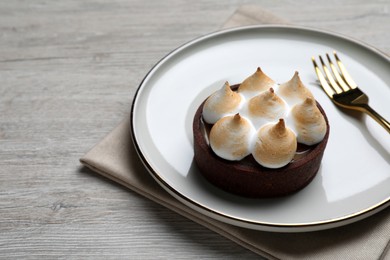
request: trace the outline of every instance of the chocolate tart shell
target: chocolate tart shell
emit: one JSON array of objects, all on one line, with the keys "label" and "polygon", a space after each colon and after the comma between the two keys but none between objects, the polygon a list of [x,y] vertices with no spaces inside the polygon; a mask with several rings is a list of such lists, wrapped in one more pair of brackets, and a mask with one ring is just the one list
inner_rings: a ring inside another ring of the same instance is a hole
[{"label": "chocolate tart shell", "polygon": [[200,172],[209,182],[222,189],[228,192],[247,197],[258,198],[267,198],[284,196],[299,191],[310,183],[316,175],[319,169],[327,143],[329,135],[329,123],[326,114],[317,101],[317,105],[326,120],[327,130],[325,137],[320,143],[306,147],[308,148],[303,157],[293,161],[281,168],[275,169],[270,169],[259,165],[251,155],[246,157],[240,161],[228,161],[217,156],[212,150],[206,140],[204,134],[204,123],[202,119],[203,102],[197,110],[193,122],[194,154],[194,158]]}]

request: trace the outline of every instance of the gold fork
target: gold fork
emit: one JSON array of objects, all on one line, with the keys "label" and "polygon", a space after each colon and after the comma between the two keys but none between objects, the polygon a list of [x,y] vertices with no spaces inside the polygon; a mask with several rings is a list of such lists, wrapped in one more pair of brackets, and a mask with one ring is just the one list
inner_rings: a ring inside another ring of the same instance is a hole
[{"label": "gold fork", "polygon": [[366,113],[374,119],[390,133],[390,123],[386,120],[368,105],[368,96],[360,90],[347,71],[345,67],[341,62],[335,51],[333,51],[338,68],[334,65],[329,55],[326,54],[330,69],[329,70],[321,56],[318,57],[322,65],[325,77],[318,66],[314,57],[311,58],[317,75],[323,89],[328,96],[337,105],[349,109],[357,110]]}]

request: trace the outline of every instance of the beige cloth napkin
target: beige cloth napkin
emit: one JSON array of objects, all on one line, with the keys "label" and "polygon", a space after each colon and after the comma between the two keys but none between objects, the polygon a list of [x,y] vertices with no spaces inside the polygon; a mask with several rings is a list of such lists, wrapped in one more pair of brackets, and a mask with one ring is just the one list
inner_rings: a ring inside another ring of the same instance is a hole
[{"label": "beige cloth napkin", "polygon": [[[390,209],[385,210],[367,219],[339,228],[322,231],[303,233],[277,233],[249,230],[220,222],[203,215],[193,210],[176,200],[158,185],[143,166],[135,151],[130,134],[130,121],[128,117],[85,155],[80,160],[82,164],[102,175],[133,190],[150,199],[222,235],[264,257],[272,259],[390,259],[389,249],[390,245]],[[224,28],[252,24],[284,24],[288,22],[267,11],[255,6],[242,6],[225,23]]]}]

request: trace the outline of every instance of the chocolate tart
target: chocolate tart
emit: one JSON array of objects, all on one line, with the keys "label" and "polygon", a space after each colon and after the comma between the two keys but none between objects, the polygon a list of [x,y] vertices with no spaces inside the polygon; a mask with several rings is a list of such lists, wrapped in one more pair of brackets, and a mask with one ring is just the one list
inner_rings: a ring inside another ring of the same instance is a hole
[{"label": "chocolate tart", "polygon": [[[297,152],[292,161],[284,167],[276,169],[272,169],[261,166],[255,160],[251,154],[239,161],[229,161],[221,158],[216,155],[209,146],[208,139],[209,130],[213,126],[204,122],[202,118],[202,111],[205,100],[197,110],[193,121],[194,159],[201,173],[209,182],[222,189],[228,192],[247,197],[258,198],[267,198],[284,196],[299,191],[310,183],[316,175],[319,169],[329,135],[329,122],[323,109],[317,101],[317,106],[324,117],[327,125],[327,130],[324,138],[320,143],[310,146],[305,145],[298,143],[298,147]],[[236,85],[231,88],[235,89],[239,86]]]}]

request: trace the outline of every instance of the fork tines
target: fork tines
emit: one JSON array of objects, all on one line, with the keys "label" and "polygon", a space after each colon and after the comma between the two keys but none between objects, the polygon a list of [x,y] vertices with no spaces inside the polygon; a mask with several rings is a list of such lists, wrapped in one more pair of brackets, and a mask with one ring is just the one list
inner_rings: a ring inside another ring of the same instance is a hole
[{"label": "fork tines", "polygon": [[331,97],[335,94],[339,94],[346,91],[357,88],[357,85],[347,71],[345,67],[341,62],[335,50],[333,53],[338,67],[335,66],[330,57],[329,54],[326,54],[327,59],[330,69],[326,65],[322,57],[320,55],[319,57],[325,76],[323,74],[314,57],[312,57],[312,61],[321,84],[327,95]]},{"label": "fork tines", "polygon": [[341,107],[360,111],[366,113],[372,117],[390,133],[390,123],[371,108],[368,104],[368,96],[359,89],[351,77],[335,52],[334,51],[335,60],[336,58],[337,68],[334,64],[328,54],[326,54],[330,70],[329,70],[321,56],[319,57],[325,76],[323,74],[314,57],[311,58],[318,78],[323,89],[332,101],[337,105]]}]

